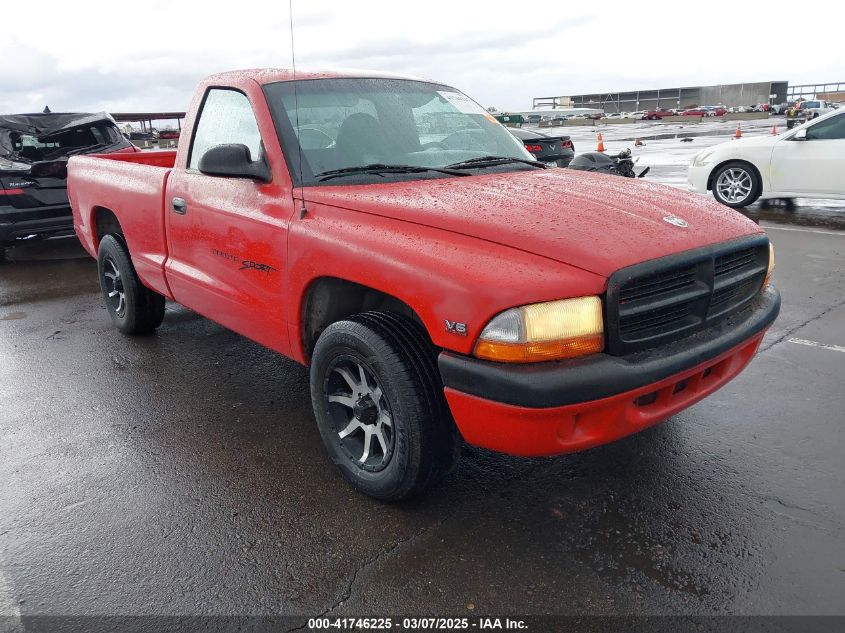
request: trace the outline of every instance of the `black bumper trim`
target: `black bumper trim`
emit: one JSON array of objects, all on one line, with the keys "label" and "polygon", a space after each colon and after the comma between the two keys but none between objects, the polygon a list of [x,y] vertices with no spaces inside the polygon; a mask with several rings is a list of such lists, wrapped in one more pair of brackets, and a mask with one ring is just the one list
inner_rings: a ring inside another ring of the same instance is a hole
[{"label": "black bumper trim", "polygon": [[11,222],[6,222],[4,217],[0,213],[0,243],[9,243],[18,238],[34,234],[49,234],[73,231],[73,218],[68,207],[68,212],[51,216],[22,219],[13,218]]},{"label": "black bumper trim", "polygon": [[779,312],[781,301],[779,293],[771,286],[745,309],[705,330],[669,344],[625,356],[600,354],[580,359],[521,365],[491,362],[443,351],[439,356],[438,363],[444,385],[458,391],[505,404],[533,408],[547,408],[597,400],[651,384],[706,362],[741,344],[772,325]]}]

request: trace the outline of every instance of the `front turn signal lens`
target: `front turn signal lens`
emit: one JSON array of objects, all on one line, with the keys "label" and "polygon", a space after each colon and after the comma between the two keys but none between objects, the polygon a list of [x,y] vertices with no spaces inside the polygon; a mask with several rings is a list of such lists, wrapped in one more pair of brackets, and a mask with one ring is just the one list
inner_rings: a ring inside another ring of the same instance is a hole
[{"label": "front turn signal lens", "polygon": [[769,257],[768,266],[765,278],[762,287],[763,290],[768,286],[775,266],[775,257],[774,248],[770,241],[769,246]]},{"label": "front turn signal lens", "polygon": [[601,352],[604,348],[604,335],[601,299],[595,295],[523,306],[507,310],[494,317],[483,330],[474,349],[475,357],[502,362],[537,362],[577,357]]}]

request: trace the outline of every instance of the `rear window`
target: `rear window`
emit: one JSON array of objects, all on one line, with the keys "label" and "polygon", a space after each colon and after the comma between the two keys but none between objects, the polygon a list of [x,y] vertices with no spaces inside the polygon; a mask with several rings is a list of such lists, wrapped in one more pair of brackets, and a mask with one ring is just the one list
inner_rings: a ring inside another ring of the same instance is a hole
[{"label": "rear window", "polygon": [[11,137],[13,151],[23,157],[33,160],[48,160],[55,159],[75,150],[112,145],[123,140],[122,136],[113,125],[103,124],[104,125],[85,126],[68,130],[56,135],[39,137],[31,134],[13,133]]}]

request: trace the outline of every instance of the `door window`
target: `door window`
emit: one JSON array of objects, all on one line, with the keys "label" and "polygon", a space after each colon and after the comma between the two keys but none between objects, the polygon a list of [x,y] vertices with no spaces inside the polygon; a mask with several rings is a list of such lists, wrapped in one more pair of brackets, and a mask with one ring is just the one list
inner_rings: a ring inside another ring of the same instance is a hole
[{"label": "door window", "polygon": [[261,140],[256,120],[250,102],[243,93],[229,89],[210,89],[206,97],[195,132],[188,165],[190,169],[197,169],[201,158],[212,147],[223,144],[242,144],[248,147],[253,161],[258,160],[261,154]]},{"label": "door window", "polygon": [[817,139],[845,139],[845,112],[815,124],[807,128],[806,135],[806,140]]}]

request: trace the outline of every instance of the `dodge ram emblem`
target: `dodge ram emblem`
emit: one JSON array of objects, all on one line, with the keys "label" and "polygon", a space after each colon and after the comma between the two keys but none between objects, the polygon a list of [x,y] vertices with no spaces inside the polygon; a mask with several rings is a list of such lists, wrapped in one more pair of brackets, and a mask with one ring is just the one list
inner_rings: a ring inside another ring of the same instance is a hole
[{"label": "dodge ram emblem", "polygon": [[674,226],[684,228],[688,227],[688,223],[680,217],[673,215],[664,216],[662,220]]}]

